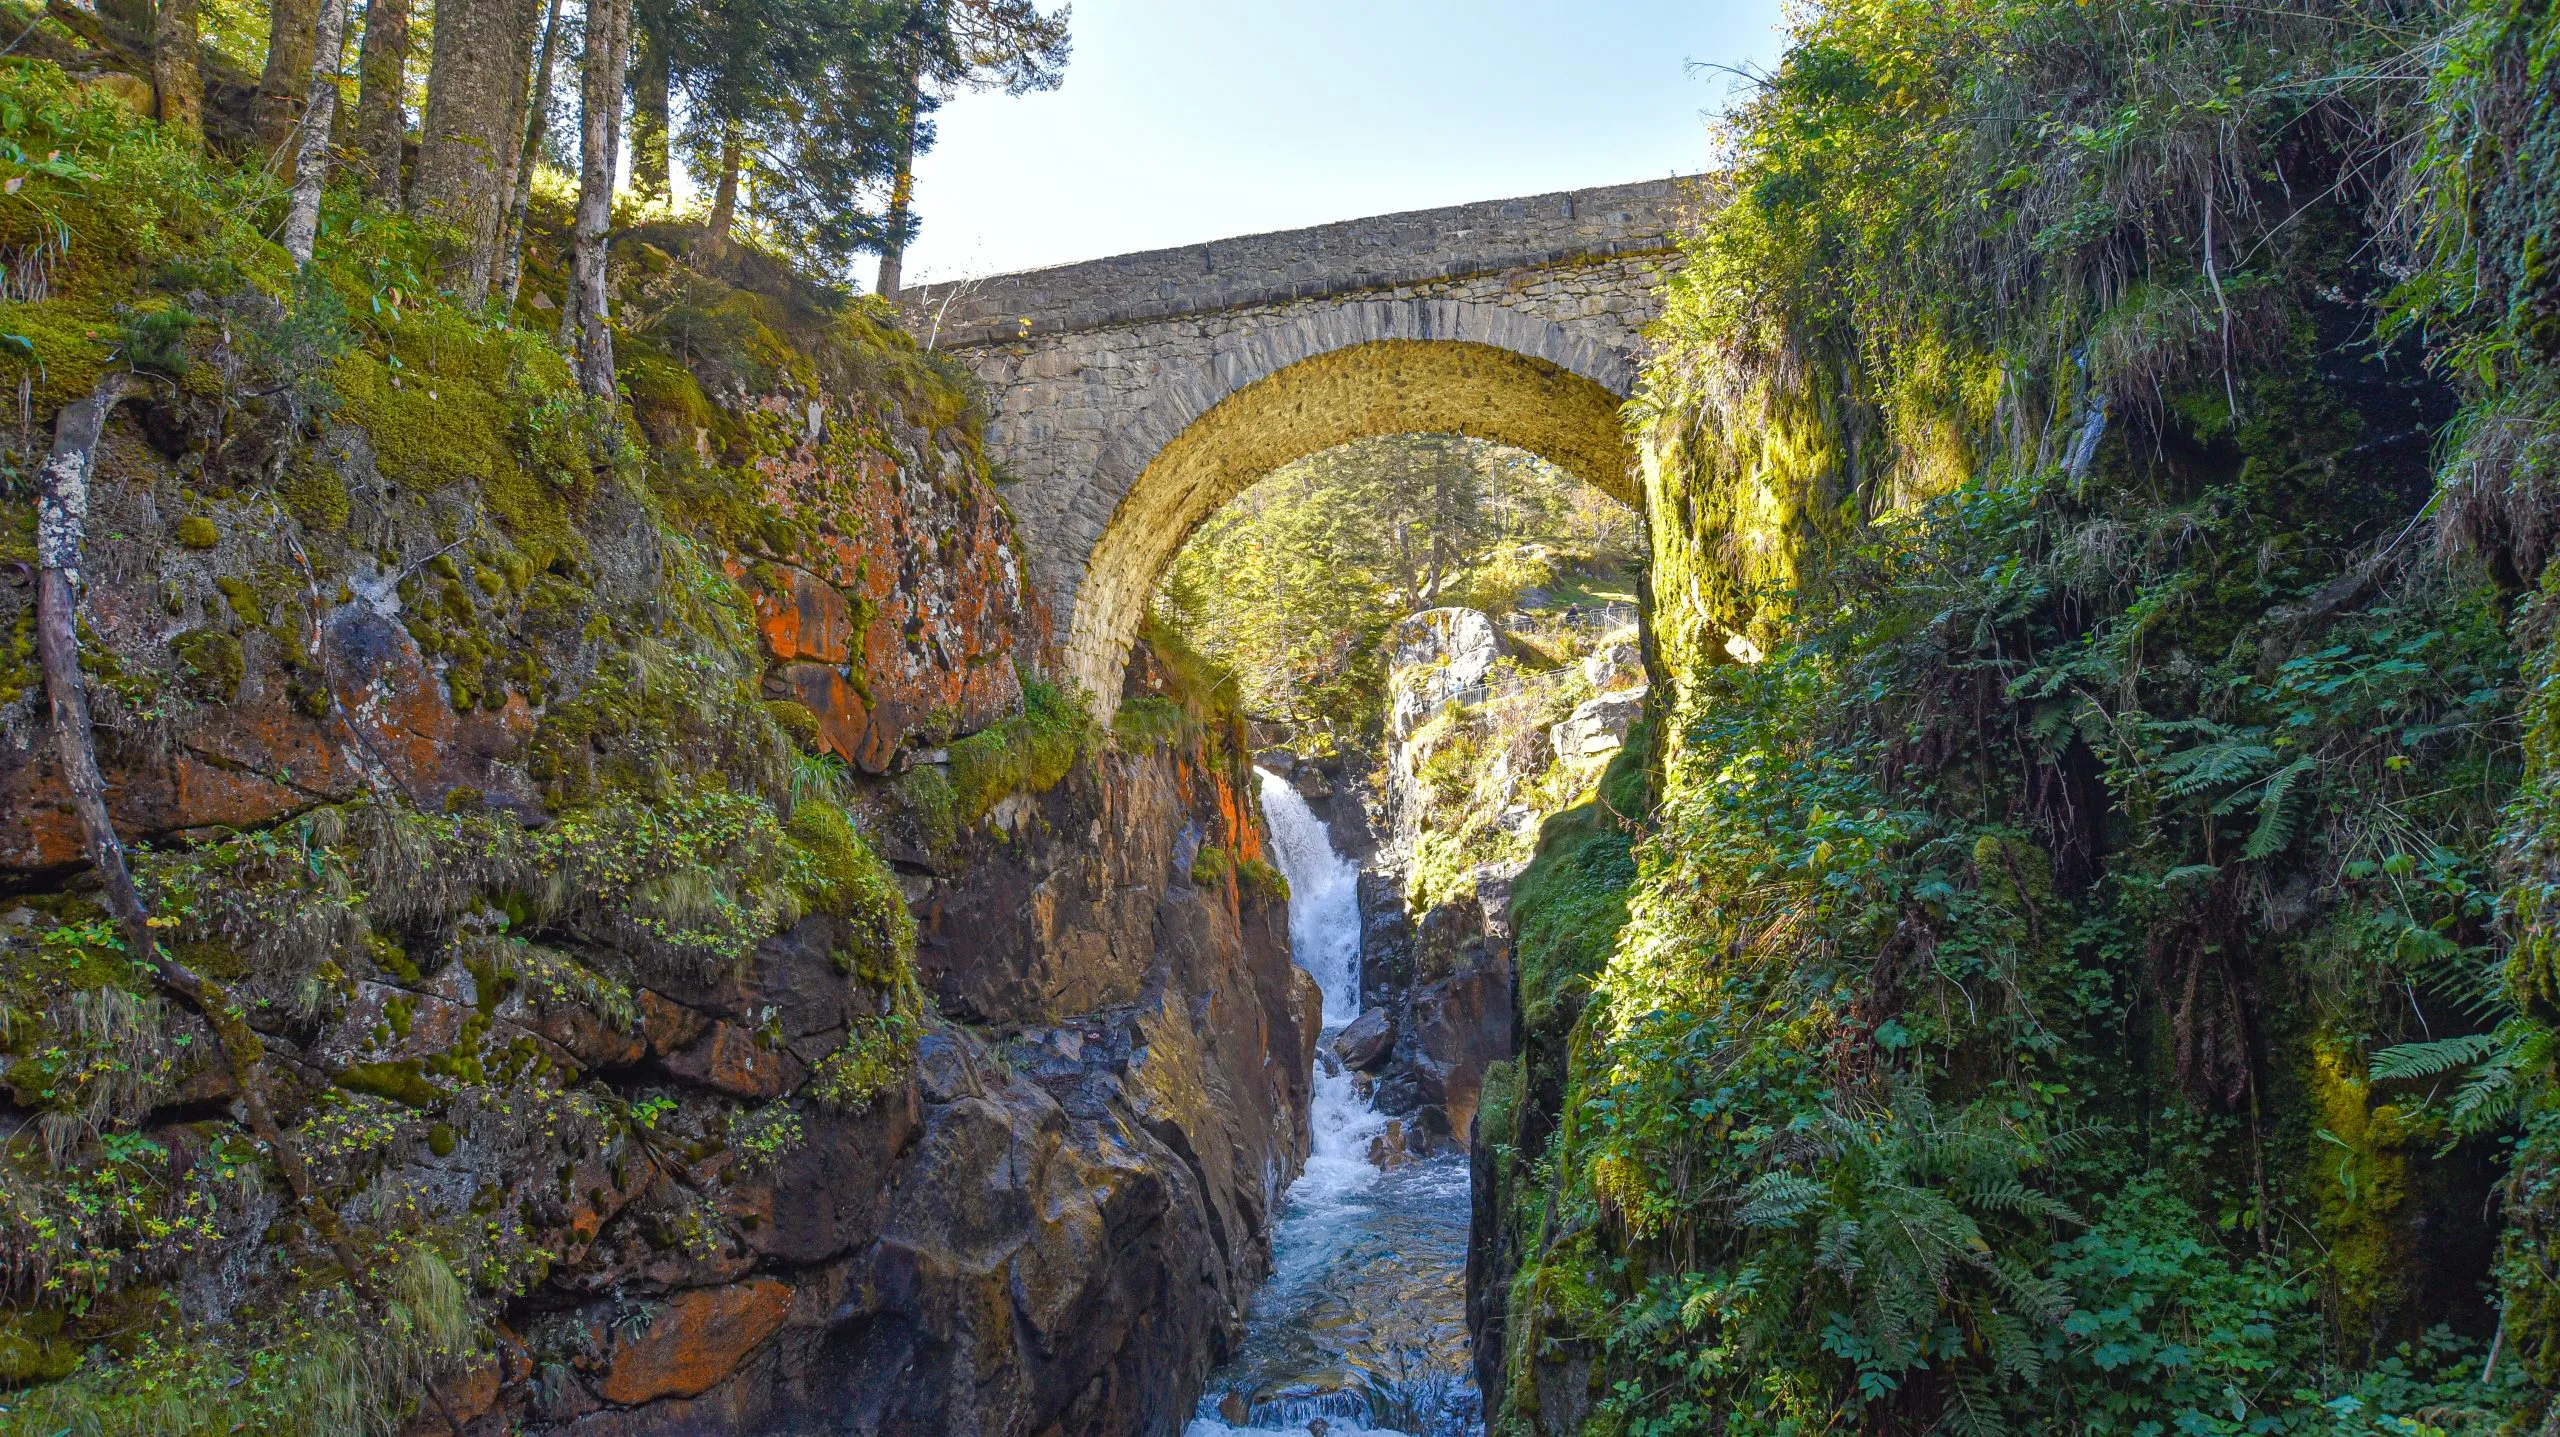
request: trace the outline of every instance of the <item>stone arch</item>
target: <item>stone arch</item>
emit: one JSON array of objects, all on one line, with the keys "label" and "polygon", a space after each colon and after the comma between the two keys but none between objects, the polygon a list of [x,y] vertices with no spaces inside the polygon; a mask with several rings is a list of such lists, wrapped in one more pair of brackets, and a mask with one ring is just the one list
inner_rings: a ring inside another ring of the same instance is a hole
[{"label": "stone arch", "polygon": [[1219,507],[1284,464],[1353,440],[1395,433],[1449,432],[1490,439],[1536,454],[1632,506],[1639,504],[1632,453],[1617,413],[1634,375],[1626,355],[1499,306],[1408,302],[1357,304],[1298,319],[1216,354],[1205,382],[1174,380],[1144,419],[1107,448],[1085,498],[1110,504],[1072,591],[1065,659],[1070,673],[1105,705],[1116,702],[1128,650],[1155,587],[1185,540]]}]

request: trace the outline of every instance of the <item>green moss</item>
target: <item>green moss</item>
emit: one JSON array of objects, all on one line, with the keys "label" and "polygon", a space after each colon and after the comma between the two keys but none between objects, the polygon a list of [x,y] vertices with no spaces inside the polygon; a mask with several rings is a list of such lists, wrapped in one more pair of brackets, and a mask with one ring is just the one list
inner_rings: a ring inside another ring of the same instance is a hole
[{"label": "green moss", "polygon": [[796,808],[787,829],[800,855],[799,888],[810,909],[840,919],[850,932],[836,959],[849,974],[878,987],[893,986],[910,967],[915,945],[915,926],[893,872],[856,830],[843,811],[828,803],[808,802]]},{"label": "green moss", "polygon": [[804,751],[815,752],[821,748],[822,729],[817,715],[807,705],[791,700],[767,700],[765,706],[766,712],[783,731],[791,736],[794,743]]},{"label": "green moss", "polygon": [[417,1108],[435,1107],[445,1100],[445,1093],[427,1078],[424,1065],[414,1060],[353,1064],[339,1071],[335,1079],[337,1085],[350,1091],[371,1095]]},{"label": "green moss", "polygon": [[307,529],[319,534],[332,535],[344,531],[351,511],[351,501],[343,481],[333,466],[312,455],[294,468],[281,488],[281,495],[290,514]]},{"label": "green moss", "polygon": [[1592,799],[1548,818],[1541,827],[1535,856],[1513,885],[1511,906],[1518,991],[1524,1027],[1538,1040],[1559,1044],[1578,1019],[1590,984],[1604,966],[1628,917],[1626,895],[1636,876],[1631,819],[1645,813],[1649,725],[1638,725],[1609,765]]},{"label": "green moss", "polygon": [[919,762],[897,778],[892,787],[900,806],[913,824],[918,841],[931,853],[949,848],[959,835],[958,800],[953,786],[940,765]]},{"label": "green moss", "polygon": [[211,549],[219,543],[221,536],[220,528],[210,519],[201,515],[190,515],[181,519],[176,526],[175,535],[180,545],[193,550]]},{"label": "green moss", "polygon": [[1241,892],[1248,898],[1269,903],[1286,903],[1291,895],[1287,878],[1272,864],[1257,858],[1243,860],[1234,866]]},{"label": "green moss", "polygon": [[1082,704],[1066,690],[1042,679],[1024,679],[1025,710],[1021,714],[951,744],[949,780],[959,818],[964,825],[975,824],[1005,797],[1016,792],[1041,793],[1061,782],[1094,735],[1094,723]]},{"label": "green moss", "polygon": [[84,1360],[79,1344],[65,1337],[63,1315],[59,1310],[41,1309],[18,1312],[0,1311],[0,1389],[65,1379],[79,1370]]},{"label": "green moss", "polygon": [[243,649],[237,639],[218,628],[200,627],[183,632],[171,640],[171,650],[190,688],[201,696],[227,703],[235,698],[245,673]]},{"label": "green moss", "polygon": [[223,595],[233,613],[244,623],[253,628],[264,628],[268,620],[267,602],[257,586],[240,576],[226,575],[216,578],[216,587]]}]

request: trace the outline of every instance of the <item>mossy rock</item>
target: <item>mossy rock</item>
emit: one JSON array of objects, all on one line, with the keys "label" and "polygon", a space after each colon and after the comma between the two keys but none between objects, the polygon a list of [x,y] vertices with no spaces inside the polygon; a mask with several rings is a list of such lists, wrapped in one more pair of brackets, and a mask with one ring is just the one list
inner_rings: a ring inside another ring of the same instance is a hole
[{"label": "mossy rock", "polygon": [[343,480],[333,467],[315,457],[297,466],[280,489],[287,510],[306,528],[319,534],[335,534],[344,531],[351,512],[351,500]]},{"label": "mossy rock", "polygon": [[836,959],[848,973],[878,987],[893,986],[908,969],[915,950],[915,925],[892,871],[861,836],[843,812],[829,803],[801,803],[790,819],[787,832],[805,861],[799,887],[811,910],[837,918],[851,930]]},{"label": "mossy rock", "polygon": [[33,1311],[0,1313],[0,1388],[25,1386],[64,1379],[79,1370],[84,1361],[80,1346],[62,1336],[63,1313],[41,1309]]},{"label": "mossy rock", "polygon": [[208,626],[188,630],[171,640],[171,650],[190,689],[203,697],[226,703],[235,699],[245,673],[245,659],[240,641],[220,629]]},{"label": "mossy rock", "polygon": [[201,515],[191,515],[181,519],[175,527],[175,537],[182,546],[191,550],[204,550],[213,548],[220,542],[221,530],[211,519]]}]

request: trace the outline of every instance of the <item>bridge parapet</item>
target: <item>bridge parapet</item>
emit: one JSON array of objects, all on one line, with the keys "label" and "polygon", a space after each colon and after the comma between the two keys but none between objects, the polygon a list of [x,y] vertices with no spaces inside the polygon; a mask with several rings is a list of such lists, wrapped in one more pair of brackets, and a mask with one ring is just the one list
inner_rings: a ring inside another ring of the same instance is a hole
[{"label": "bridge parapet", "polygon": [[964,348],[1213,312],[1314,300],[1480,274],[1670,251],[1683,209],[1694,199],[1694,182],[1668,179],[1399,213],[1102,259],[976,280],[916,287],[901,297],[916,332],[939,348]]}]

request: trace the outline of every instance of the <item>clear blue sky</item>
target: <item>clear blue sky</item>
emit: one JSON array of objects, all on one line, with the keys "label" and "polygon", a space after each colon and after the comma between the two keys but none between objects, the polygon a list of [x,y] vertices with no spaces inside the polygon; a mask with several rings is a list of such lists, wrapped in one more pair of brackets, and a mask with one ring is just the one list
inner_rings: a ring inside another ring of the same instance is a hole
[{"label": "clear blue sky", "polygon": [[939,143],[917,166],[920,238],[908,255],[907,282],[1000,272],[1371,214],[1694,172],[1710,159],[1703,112],[1722,109],[1736,93],[1729,75],[1690,71],[1690,63],[1765,66],[1777,55],[1780,0],[1075,0],[1074,55],[1061,90],[1026,97],[964,94],[939,112]]}]

